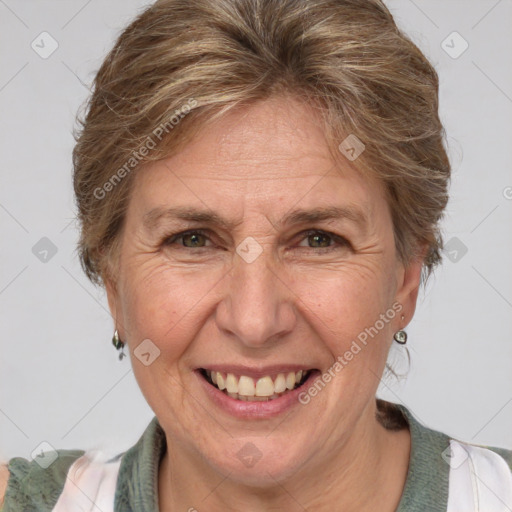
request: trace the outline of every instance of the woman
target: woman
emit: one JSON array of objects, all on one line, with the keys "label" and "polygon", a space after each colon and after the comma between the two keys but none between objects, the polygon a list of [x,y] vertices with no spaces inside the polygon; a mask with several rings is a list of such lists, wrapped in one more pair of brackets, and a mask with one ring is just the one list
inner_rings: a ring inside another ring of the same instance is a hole
[{"label": "woman", "polygon": [[119,456],[63,450],[49,467],[15,457],[3,471],[5,494],[3,510],[227,511],[232,510],[504,511],[512,509],[512,451],[469,445],[422,426],[406,408],[374,398],[392,342],[407,343],[405,328],[414,314],[418,290],[439,262],[442,243],[438,225],[446,205],[450,170],[437,111],[438,75],[419,50],[399,31],[386,7],[379,0],[213,0],[162,0],[145,10],[122,34],[96,76],[94,92],[74,152],[74,185],[81,223],[80,255],[85,272],[93,282],[104,285],[115,324],[114,346],[129,350],[136,379],[155,416],[137,444]]}]

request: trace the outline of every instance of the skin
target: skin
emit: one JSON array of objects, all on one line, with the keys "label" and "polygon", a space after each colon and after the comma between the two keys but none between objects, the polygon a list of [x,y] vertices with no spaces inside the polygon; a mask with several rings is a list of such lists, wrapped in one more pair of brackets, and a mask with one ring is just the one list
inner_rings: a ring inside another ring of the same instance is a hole
[{"label": "skin", "polygon": [[[109,304],[122,340],[128,345],[137,382],[166,434],[168,450],[159,467],[159,510],[257,511],[294,510],[395,511],[402,493],[410,455],[410,431],[389,432],[375,420],[375,395],[395,330],[405,327],[414,313],[423,261],[413,261],[405,267],[397,258],[390,212],[381,184],[362,176],[344,157],[333,160],[316,113],[309,106],[291,97],[275,97],[231,113],[203,131],[178,154],[148,166],[137,173],[122,233],[116,281],[106,283]],[[224,363],[258,366],[292,363],[327,371],[365,328],[371,325],[397,301],[404,308],[306,405],[296,405],[276,418],[248,420],[232,417],[210,401],[193,372],[196,367]],[[313,207],[357,205],[369,219],[366,229],[345,219],[281,226],[277,222],[292,209]],[[237,224],[229,231],[220,226],[167,219],[150,228],[143,224],[143,215],[153,208],[180,205],[212,210]],[[251,264],[236,254],[236,247],[250,235],[264,250]],[[132,354],[143,339],[150,339],[161,352],[147,367]],[[174,233],[200,228],[210,230],[195,249],[190,239],[164,243]],[[249,441],[261,451],[261,458],[253,467],[245,467],[236,454]],[[327,237],[328,253],[303,232],[320,229],[346,238],[348,245]]]},{"label": "skin", "polygon": [[7,465],[2,464],[1,466],[0,464],[0,506],[3,505],[4,501],[5,494],[9,477],[9,471]]}]

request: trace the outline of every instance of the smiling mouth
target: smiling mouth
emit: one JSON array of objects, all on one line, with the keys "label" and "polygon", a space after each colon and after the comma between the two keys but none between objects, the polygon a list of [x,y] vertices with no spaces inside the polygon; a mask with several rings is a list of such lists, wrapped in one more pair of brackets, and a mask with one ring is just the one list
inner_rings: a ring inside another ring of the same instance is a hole
[{"label": "smiling mouth", "polygon": [[279,373],[273,376],[264,376],[258,379],[254,379],[248,376],[205,369],[201,368],[199,372],[204,379],[210,384],[231,398],[242,401],[268,401],[276,399],[302,386],[311,376],[317,370],[301,370],[294,372]]}]

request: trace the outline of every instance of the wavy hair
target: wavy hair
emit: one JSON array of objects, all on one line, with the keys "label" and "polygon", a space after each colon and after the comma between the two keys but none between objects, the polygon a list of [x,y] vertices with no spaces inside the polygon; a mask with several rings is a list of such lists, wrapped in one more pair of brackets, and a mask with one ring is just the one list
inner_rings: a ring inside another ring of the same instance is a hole
[{"label": "wavy hair", "polygon": [[325,123],[325,133],[334,153],[340,156],[339,145],[350,133],[364,143],[365,150],[352,164],[379,179],[385,186],[393,223],[397,255],[405,263],[421,254],[420,247],[427,247],[422,274],[423,285],[441,258],[442,240],[439,223],[448,200],[450,166],[444,145],[444,132],[438,116],[438,77],[432,65],[414,43],[398,29],[387,7],[377,0],[159,0],[144,11],[122,32],[94,78],[92,92],[79,123],[73,155],[75,192],[80,226],[79,255],[82,266],[91,281],[101,285],[107,277],[115,282],[116,254],[134,175],[144,163],[170,156],[191,139],[196,131],[229,110],[280,94],[294,95],[314,106]]}]

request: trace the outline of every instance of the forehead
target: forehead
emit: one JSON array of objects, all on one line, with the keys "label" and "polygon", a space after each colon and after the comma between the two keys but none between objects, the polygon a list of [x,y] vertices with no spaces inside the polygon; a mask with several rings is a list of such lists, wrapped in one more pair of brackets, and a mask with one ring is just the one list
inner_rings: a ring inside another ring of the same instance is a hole
[{"label": "forehead", "polygon": [[133,198],[144,211],[145,220],[154,219],[162,208],[172,206],[183,208],[194,206],[212,210],[227,209],[241,213],[252,208],[277,212],[299,206],[305,209],[323,206],[339,206],[358,205],[361,211],[371,214],[378,201],[382,201],[384,196],[381,184],[364,176],[344,157],[334,158],[325,137],[322,120],[312,107],[291,97],[275,97],[245,108],[232,111],[198,132],[194,139],[178,153],[169,158],[153,163],[137,172]]}]

